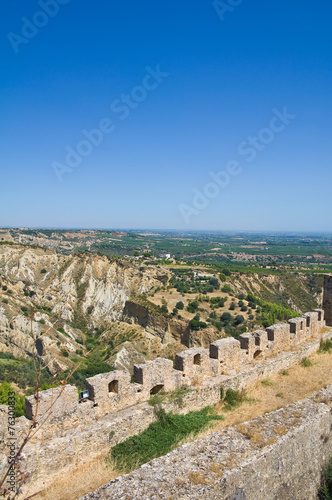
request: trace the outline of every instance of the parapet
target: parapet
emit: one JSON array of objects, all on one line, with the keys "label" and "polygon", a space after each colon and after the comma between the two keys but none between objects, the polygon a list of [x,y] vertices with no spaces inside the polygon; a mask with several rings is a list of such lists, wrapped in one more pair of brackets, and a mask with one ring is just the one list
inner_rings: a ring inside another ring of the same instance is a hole
[{"label": "parapet", "polygon": [[309,338],[316,337],[318,333],[319,328],[318,313],[319,312],[309,312],[303,315],[306,320],[307,334],[307,338]]},{"label": "parapet", "polygon": [[307,337],[307,334],[306,319],[303,317],[299,318],[293,318],[288,321],[288,322],[290,326],[290,334],[291,344],[294,345],[298,345],[305,341]]},{"label": "parapet", "polygon": [[268,339],[272,344],[271,346],[274,351],[278,352],[290,349],[290,325],[285,323],[280,323],[271,326],[266,329],[267,333]]},{"label": "parapet", "polygon": [[173,363],[170,359],[158,358],[153,361],[149,361],[144,364],[134,366],[134,379],[137,384],[141,384],[148,395],[151,394],[155,394],[162,390],[168,392],[174,390],[176,386],[175,378],[173,372]]},{"label": "parapet", "polygon": [[322,309],[315,309],[314,313],[315,312],[317,312],[318,316],[318,332],[324,327],[326,326],[325,315],[324,310]]},{"label": "parapet", "polygon": [[217,367],[216,374],[222,374],[226,373],[230,370],[238,368],[241,364],[241,349],[240,342],[230,336],[229,338],[221,339],[214,342],[210,344],[210,358],[213,360],[217,360]]},{"label": "parapet", "polygon": [[209,353],[208,349],[200,348],[191,348],[176,354],[175,359],[175,369],[182,372],[182,377],[187,378],[186,382],[198,381],[204,377],[211,375],[210,366],[210,360]]},{"label": "parapet", "polygon": [[36,419],[39,423],[46,416],[49,422],[62,420],[69,417],[78,410],[78,394],[76,386],[66,385],[39,392],[37,396],[33,395],[25,398],[25,403],[26,417],[31,420]]},{"label": "parapet", "polygon": [[130,373],[128,372],[118,370],[97,375],[93,377],[86,379],[85,383],[86,388],[89,392],[89,399],[93,401],[96,406],[100,407],[99,409],[106,412],[113,411],[117,411],[129,405],[131,400],[133,405],[137,402],[129,389],[130,387]]},{"label": "parapet", "polygon": [[242,367],[262,358],[271,353],[277,353],[288,350],[292,347],[303,344],[308,340],[318,338],[321,330],[325,325],[324,316],[324,310],[318,309],[299,318],[290,319],[287,323],[281,323],[273,325],[264,330],[258,330],[240,335],[239,340],[232,337],[220,339],[210,344],[209,349],[199,347],[188,349],[175,355],[174,368],[172,360],[160,358],[134,366],[134,382],[131,381],[131,376],[129,372],[117,370],[97,375],[86,379],[85,384],[89,395],[90,405],[79,404],[77,391],[76,387],[68,385],[39,392],[37,400],[34,395],[26,398],[26,417],[31,420],[36,419],[40,422],[44,415],[50,421],[59,421],[70,417],[79,410],[79,414],[86,413],[86,409],[94,407],[93,411],[95,415],[100,416],[118,411],[148,400],[151,394],[155,394],[161,391],[171,392],[185,385],[201,385],[205,379],[220,375],[231,375],[238,374]]}]

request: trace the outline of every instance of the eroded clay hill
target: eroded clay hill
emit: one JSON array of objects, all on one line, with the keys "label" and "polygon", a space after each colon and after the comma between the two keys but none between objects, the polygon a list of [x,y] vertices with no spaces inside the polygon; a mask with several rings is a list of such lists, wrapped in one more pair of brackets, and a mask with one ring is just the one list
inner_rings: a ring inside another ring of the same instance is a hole
[{"label": "eroded clay hill", "polygon": [[[42,337],[37,354],[44,356],[48,353],[53,355],[61,349],[73,353],[83,345],[84,333],[88,330],[106,331],[109,326],[121,320],[126,301],[136,295],[143,294],[160,285],[165,273],[155,268],[146,268],[143,273],[138,266],[123,261],[113,260],[97,255],[85,255],[63,256],[50,250],[12,245],[0,246],[0,271],[1,291],[0,314],[0,351],[13,353],[15,357],[25,357],[32,354],[34,346],[33,338]],[[58,364],[67,365],[64,357]]]}]

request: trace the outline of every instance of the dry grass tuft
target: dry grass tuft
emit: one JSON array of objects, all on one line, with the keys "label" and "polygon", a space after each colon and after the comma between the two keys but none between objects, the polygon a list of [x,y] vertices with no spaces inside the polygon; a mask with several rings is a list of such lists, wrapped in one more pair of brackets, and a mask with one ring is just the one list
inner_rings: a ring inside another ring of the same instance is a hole
[{"label": "dry grass tuft", "polygon": [[189,475],[189,480],[192,484],[199,485],[208,485],[209,483],[206,478],[206,474],[201,472],[195,472],[190,472]]}]

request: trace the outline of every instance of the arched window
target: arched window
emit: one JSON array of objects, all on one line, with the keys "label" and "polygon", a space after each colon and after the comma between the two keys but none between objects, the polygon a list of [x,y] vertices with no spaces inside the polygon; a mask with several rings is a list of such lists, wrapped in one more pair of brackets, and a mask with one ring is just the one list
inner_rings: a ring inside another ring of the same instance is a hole
[{"label": "arched window", "polygon": [[201,356],[200,354],[196,354],[194,357],[194,365],[201,365]]},{"label": "arched window", "polygon": [[108,389],[109,393],[116,393],[117,395],[118,391],[118,380],[114,380],[108,384]]}]

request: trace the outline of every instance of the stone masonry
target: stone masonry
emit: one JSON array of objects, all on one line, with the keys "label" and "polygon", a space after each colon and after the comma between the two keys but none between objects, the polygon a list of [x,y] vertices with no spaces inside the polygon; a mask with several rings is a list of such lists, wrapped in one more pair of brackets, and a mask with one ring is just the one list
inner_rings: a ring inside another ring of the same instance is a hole
[{"label": "stone masonry", "polygon": [[[300,318],[291,319],[286,323],[280,323],[262,330],[241,334],[239,340],[232,338],[223,338],[212,343],[209,349],[199,348],[191,348],[176,354],[174,364],[171,360],[160,358],[138,365],[134,365],[134,379],[132,383],[130,373],[118,370],[88,378],[85,382],[89,397],[94,406],[96,415],[101,416],[107,413],[113,413],[132,406],[149,400],[150,396],[161,391],[170,392],[185,386],[194,386],[201,385],[205,380],[222,375],[234,376],[242,371],[246,365],[282,352],[286,352],[311,340],[319,337],[324,324],[324,310],[318,309],[316,311],[307,313]],[[39,422],[50,413],[51,420],[65,420],[78,410],[78,395],[75,387],[68,386],[56,389],[40,392],[38,403],[33,395],[26,398],[26,415],[28,419],[38,418]],[[85,408],[80,404],[80,411]],[[61,397],[57,397],[58,393],[62,393]]]},{"label": "stone masonry", "polygon": [[165,456],[153,460],[132,473],[119,477],[95,491],[84,496],[81,500],[171,500],[296,500],[316,500],[322,471],[332,454],[332,441],[330,437],[332,422],[332,385],[309,398],[253,420],[186,444]]},{"label": "stone masonry", "polygon": [[324,289],[323,304],[323,308],[325,312],[325,317],[327,326],[332,326],[332,275],[326,275],[324,278]]}]

